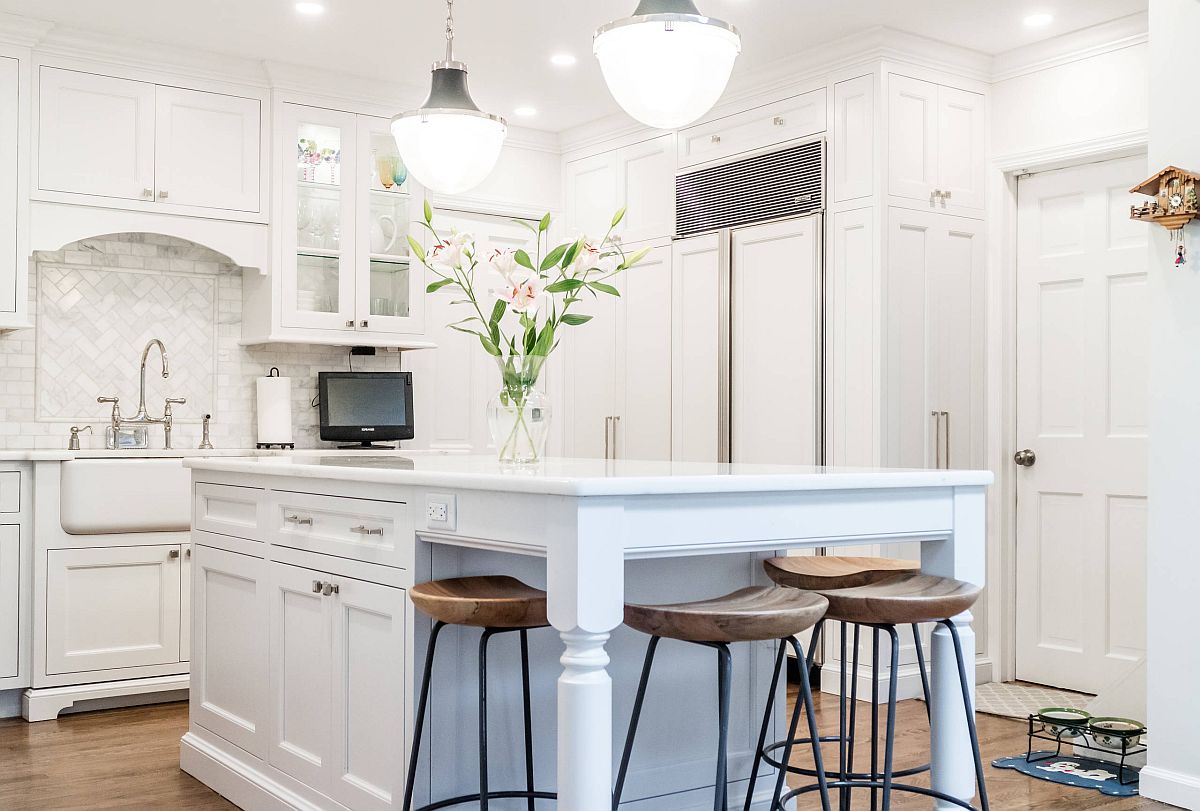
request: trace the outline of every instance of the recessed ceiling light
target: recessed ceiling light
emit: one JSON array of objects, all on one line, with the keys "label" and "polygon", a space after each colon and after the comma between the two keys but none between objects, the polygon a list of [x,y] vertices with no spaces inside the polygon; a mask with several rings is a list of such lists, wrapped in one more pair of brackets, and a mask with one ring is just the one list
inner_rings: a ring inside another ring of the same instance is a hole
[{"label": "recessed ceiling light", "polygon": [[529,106],[520,106],[514,109],[514,114],[520,117],[531,117],[537,114],[536,108]]},{"label": "recessed ceiling light", "polygon": [[577,61],[576,57],[572,54],[563,52],[554,54],[550,58],[551,64],[561,67],[567,67],[575,65]]},{"label": "recessed ceiling light", "polygon": [[324,5],[318,2],[313,2],[307,1],[305,2],[297,2],[294,7],[298,13],[309,16],[314,16],[322,14],[325,10]]},{"label": "recessed ceiling light", "polygon": [[1052,14],[1042,12],[1031,14],[1025,17],[1023,22],[1026,27],[1043,27],[1051,23],[1054,18]]}]

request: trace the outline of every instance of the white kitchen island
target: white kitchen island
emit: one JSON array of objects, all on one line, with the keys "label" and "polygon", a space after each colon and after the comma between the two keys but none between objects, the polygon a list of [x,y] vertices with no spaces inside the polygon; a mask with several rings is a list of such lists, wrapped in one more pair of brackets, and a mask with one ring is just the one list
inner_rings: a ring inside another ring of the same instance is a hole
[{"label": "white kitchen island", "polygon": [[[625,597],[648,602],[712,596],[762,579],[758,563],[765,555],[793,548],[921,541],[923,571],[983,584],[985,563],[985,490],[993,474],[975,471],[858,469],[551,459],[533,469],[503,470],[492,457],[411,455],[193,459],[194,612],[191,726],[182,743],[181,767],[246,809],[399,809],[413,713],[414,671],[419,672],[429,623],[413,611],[404,589],[428,577],[491,572],[514,574],[548,590],[551,631],[531,634],[536,700],[539,787],[557,788],[562,811],[608,811],[613,769],[645,640],[620,627]],[[630,781],[628,808],[678,811],[710,807],[715,731],[715,666],[697,652],[664,647],[655,675],[666,685],[650,698]],[[474,639],[464,633],[448,650],[439,649],[429,737],[417,795],[471,790],[474,737]],[[974,777],[950,635],[938,629],[932,643],[933,786],[958,797],[974,794]],[[745,645],[737,669],[730,775],[745,777],[772,659],[771,646]],[[504,662],[488,667],[497,742],[517,723],[519,703],[506,697]],[[968,613],[956,618],[968,662],[974,658],[974,637]],[[506,766],[497,756],[491,783],[503,786]],[[538,675],[557,675],[557,719],[553,718],[554,687]],[[729,801],[742,803],[735,786]]]}]

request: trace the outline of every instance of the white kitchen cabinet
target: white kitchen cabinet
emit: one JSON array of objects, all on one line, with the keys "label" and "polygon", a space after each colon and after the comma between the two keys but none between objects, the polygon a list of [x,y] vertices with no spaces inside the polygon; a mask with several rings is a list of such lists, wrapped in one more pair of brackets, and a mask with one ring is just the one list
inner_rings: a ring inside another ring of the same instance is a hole
[{"label": "white kitchen cabinet", "polygon": [[889,75],[888,80],[888,189],[896,197],[920,200],[939,210],[984,209],[985,100],[983,95],[898,75]]},{"label": "white kitchen cabinet", "polygon": [[248,343],[288,342],[349,345],[412,346],[424,326],[424,275],[418,259],[410,256],[409,233],[424,244],[426,234],[412,227],[421,207],[413,181],[406,179],[386,119],[286,103],[279,105],[276,116],[279,208],[277,219],[278,272],[266,277],[244,276],[243,340]]},{"label": "white kitchen cabinet", "polygon": [[20,675],[21,600],[22,592],[20,524],[0,524],[0,680],[14,678]]},{"label": "white kitchen cabinet", "polygon": [[391,809],[399,806],[405,771],[404,748],[389,745],[398,730],[404,730],[405,602],[407,598],[403,589],[368,583],[274,561],[268,564],[270,589],[270,682],[272,719],[269,761],[274,767],[352,808]]},{"label": "white kitchen cabinet", "polygon": [[581,301],[579,311],[594,316],[593,320],[575,330],[569,335],[571,357],[567,368],[568,430],[569,455],[585,457],[670,460],[671,454],[671,247],[669,242],[657,242],[641,263],[615,277],[614,284],[621,292],[621,298],[603,295]]},{"label": "white kitchen cabinet", "polygon": [[207,210],[226,212],[229,217],[242,218],[262,212],[261,129],[260,99],[185,89],[52,67],[42,66],[39,73],[37,187],[39,192],[82,195],[112,201],[140,201],[142,210],[159,210],[170,213],[191,213]]},{"label": "white kitchen cabinet", "polygon": [[833,101],[834,118],[829,137],[829,200],[839,202],[870,196],[874,191],[876,179],[875,140],[875,116],[874,105],[876,78],[872,73],[834,84]]},{"label": "white kitchen cabinet", "polygon": [[197,666],[191,672],[191,715],[195,722],[259,758],[266,760],[268,736],[268,587],[265,560],[197,544],[192,562],[195,599],[193,609]]},{"label": "white kitchen cabinet", "polygon": [[608,232],[614,213],[623,206],[627,209],[625,219],[615,230],[627,244],[672,236],[675,229],[674,183],[676,163],[674,134],[669,133],[630,146],[567,162],[565,171],[566,223],[569,232],[579,232],[598,242]]},{"label": "white kitchen cabinet", "polygon": [[154,192],[155,84],[42,66],[40,70],[37,180],[39,190],[66,192],[132,200],[152,200]]},{"label": "white kitchen cabinet", "polygon": [[173,204],[250,212],[260,211],[261,181],[260,101],[256,99],[158,85],[155,89],[155,137],[154,148],[156,200]]},{"label": "white kitchen cabinet", "polygon": [[678,162],[680,167],[688,167],[748,152],[759,150],[823,132],[827,127],[826,90],[822,88],[813,91],[686,128],[679,131]]},{"label": "white kitchen cabinet", "polygon": [[22,324],[25,318],[28,295],[27,279],[28,265],[26,213],[27,199],[25,180],[27,167],[26,140],[23,136],[27,123],[24,113],[28,106],[27,93],[23,89],[24,70],[20,60],[0,52],[0,222],[5,225],[0,231],[0,330]]},{"label": "white kitchen cabinet", "polygon": [[898,467],[984,468],[985,226],[977,220],[893,207],[889,213],[887,235],[885,364],[886,464]]},{"label": "white kitchen cabinet", "polygon": [[180,657],[181,606],[180,598],[181,552],[179,544],[98,548],[54,549],[47,551],[46,673],[50,675],[177,663]]},{"label": "white kitchen cabinet", "polygon": [[722,455],[722,425],[726,417],[720,405],[721,388],[719,374],[728,350],[722,351],[720,323],[728,318],[728,313],[722,313],[722,287],[727,284],[727,239],[716,233],[673,242],[671,295],[672,401],[671,459],[678,461],[719,462]]}]

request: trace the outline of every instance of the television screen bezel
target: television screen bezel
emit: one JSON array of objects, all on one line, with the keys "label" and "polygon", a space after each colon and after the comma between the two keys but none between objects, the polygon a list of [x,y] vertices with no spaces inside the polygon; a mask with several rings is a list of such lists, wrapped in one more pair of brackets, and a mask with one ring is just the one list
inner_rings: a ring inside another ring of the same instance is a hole
[{"label": "television screen bezel", "polygon": [[[413,408],[412,372],[370,372],[320,371],[318,375],[318,397],[320,417],[320,437],[322,441],[348,441],[361,442],[409,440],[414,439],[415,431]],[[329,424],[329,380],[334,379],[378,379],[383,378],[403,380],[404,405],[407,422],[403,425],[347,426],[333,426]]]}]

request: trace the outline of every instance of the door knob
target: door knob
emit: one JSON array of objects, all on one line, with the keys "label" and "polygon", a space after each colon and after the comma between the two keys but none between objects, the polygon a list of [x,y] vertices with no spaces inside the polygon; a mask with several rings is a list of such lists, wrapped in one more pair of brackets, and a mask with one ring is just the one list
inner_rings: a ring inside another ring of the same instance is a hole
[{"label": "door knob", "polygon": [[1024,449],[1014,453],[1014,460],[1016,464],[1021,466],[1030,467],[1034,465],[1036,461],[1036,455],[1034,451],[1030,449]]}]

